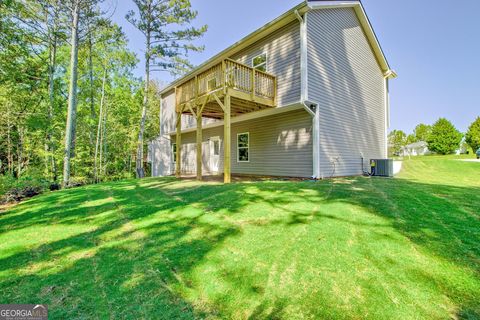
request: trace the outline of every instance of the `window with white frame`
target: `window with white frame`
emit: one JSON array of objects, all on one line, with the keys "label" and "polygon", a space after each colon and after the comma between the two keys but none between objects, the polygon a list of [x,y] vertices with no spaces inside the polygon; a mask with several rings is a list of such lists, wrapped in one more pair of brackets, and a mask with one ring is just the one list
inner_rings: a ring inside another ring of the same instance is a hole
[{"label": "window with white frame", "polygon": [[259,70],[265,72],[267,71],[267,57],[266,53],[262,53],[262,54],[255,56],[252,60],[252,65],[254,69]]},{"label": "window with white frame", "polygon": [[240,162],[249,162],[249,133],[247,132],[245,133],[241,133],[237,134],[237,161]]}]

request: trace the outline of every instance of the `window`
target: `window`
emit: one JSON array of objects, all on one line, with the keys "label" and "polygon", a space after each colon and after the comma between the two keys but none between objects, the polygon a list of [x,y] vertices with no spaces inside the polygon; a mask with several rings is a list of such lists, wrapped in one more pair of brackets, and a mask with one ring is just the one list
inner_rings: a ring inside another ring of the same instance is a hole
[{"label": "window", "polygon": [[240,162],[249,162],[249,133],[247,132],[248,133],[243,133],[237,134],[237,161]]},{"label": "window", "polygon": [[220,152],[220,141],[218,139],[214,139],[216,140],[213,140],[213,155],[215,156],[219,156]]},{"label": "window", "polygon": [[217,88],[217,83],[216,78],[213,78],[207,81],[207,90],[211,91],[212,90],[213,90]]},{"label": "window", "polygon": [[267,55],[264,53],[261,54],[257,56],[252,59],[252,65],[254,69],[259,70],[265,72],[267,71]]},{"label": "window", "polygon": [[173,143],[171,144],[173,156],[173,163],[176,163],[176,143]]}]

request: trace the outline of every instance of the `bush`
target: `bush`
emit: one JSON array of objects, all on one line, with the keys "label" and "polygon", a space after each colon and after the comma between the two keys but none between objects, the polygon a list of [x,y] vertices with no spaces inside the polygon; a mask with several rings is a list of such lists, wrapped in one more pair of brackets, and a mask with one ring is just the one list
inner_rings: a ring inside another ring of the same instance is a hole
[{"label": "bush", "polygon": [[428,145],[428,149],[433,152],[444,155],[453,153],[459,148],[463,135],[455,128],[451,122],[444,118],[440,118],[432,127],[431,132],[428,137],[427,141]]},{"label": "bush", "polygon": [[466,134],[465,140],[468,145],[472,148],[474,153],[480,148],[480,117],[476,117],[478,118],[470,125]]},{"label": "bush", "polygon": [[0,203],[18,202],[24,199],[29,198],[44,192],[50,188],[51,184],[47,180],[39,178],[23,177],[17,180],[12,177],[8,176],[0,176]]}]

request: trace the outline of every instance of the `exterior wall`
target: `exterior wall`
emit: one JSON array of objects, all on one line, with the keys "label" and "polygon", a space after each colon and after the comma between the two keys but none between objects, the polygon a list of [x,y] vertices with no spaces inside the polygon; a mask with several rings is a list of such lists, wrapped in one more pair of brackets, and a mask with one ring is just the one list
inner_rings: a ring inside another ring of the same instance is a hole
[{"label": "exterior wall", "polygon": [[148,160],[151,164],[152,170],[152,176],[162,176],[169,175],[174,172],[175,168],[173,166],[171,146],[170,136],[166,135],[159,137],[155,140],[149,142],[148,147]]},{"label": "exterior wall", "polygon": [[[312,118],[305,110],[297,110],[232,124],[232,142],[231,165],[232,173],[237,174],[268,175],[277,176],[310,177],[312,173]],[[182,134],[182,172],[192,174],[196,172],[196,132]],[[203,130],[203,171],[211,174],[210,161],[210,145],[208,140],[212,137],[219,136],[221,140],[219,171],[223,171],[223,126]],[[249,163],[237,162],[237,133],[249,132],[250,139],[249,156]]]},{"label": "exterior wall", "polygon": [[[162,96],[161,107],[161,112],[160,127],[161,135],[170,133],[176,130],[175,125],[176,118],[175,105],[175,91],[171,90]],[[193,116],[189,115],[182,115],[182,129],[196,127],[196,120]],[[204,125],[212,123],[219,120],[203,118],[203,123]]]},{"label": "exterior wall", "polygon": [[386,140],[385,82],[379,65],[353,9],[348,8],[310,10],[307,16],[308,99],[318,104],[320,124],[319,140],[320,146],[320,169],[322,177],[356,175],[362,173],[362,157],[366,166],[370,158],[383,158],[387,157]]},{"label": "exterior wall", "polygon": [[160,135],[164,135],[176,130],[175,123],[176,119],[175,104],[175,92],[176,91],[172,90],[162,96],[161,104],[160,117]]},{"label": "exterior wall", "polygon": [[[271,73],[277,76],[278,86],[278,106],[283,106],[299,102],[300,98],[301,83],[300,64],[300,27],[299,22],[293,22],[274,32],[262,40],[232,56],[231,58],[245,64],[252,66],[252,60],[255,56],[263,53],[267,53],[267,72]],[[175,131],[175,92],[172,90],[162,96],[161,125],[161,135]],[[196,127],[196,121],[191,115],[182,115],[182,129]],[[203,125],[218,121],[213,119],[203,119]]]},{"label": "exterior wall", "polygon": [[271,34],[269,36],[234,55],[231,58],[241,63],[252,66],[252,59],[256,56],[266,52],[267,58],[267,72],[276,76],[278,84],[278,105],[279,107],[298,102],[300,101],[301,87],[300,52],[300,24],[297,20],[291,23]]}]

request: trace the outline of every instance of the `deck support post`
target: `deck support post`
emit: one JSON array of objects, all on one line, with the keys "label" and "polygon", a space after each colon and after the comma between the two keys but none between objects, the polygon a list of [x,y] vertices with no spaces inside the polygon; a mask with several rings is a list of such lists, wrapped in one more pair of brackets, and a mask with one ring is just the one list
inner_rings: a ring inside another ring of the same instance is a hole
[{"label": "deck support post", "polygon": [[180,111],[181,112],[177,112],[176,127],[176,156],[175,154],[176,160],[176,165],[175,174],[177,178],[180,178],[181,174],[181,118],[182,112]]},{"label": "deck support post", "polygon": [[231,98],[229,93],[227,93],[224,100],[224,183],[231,183]]},{"label": "deck support post", "polygon": [[202,181],[202,139],[203,141],[202,132],[202,115],[201,111],[197,107],[196,121],[197,119],[196,140],[196,159],[197,179],[198,181]]}]

